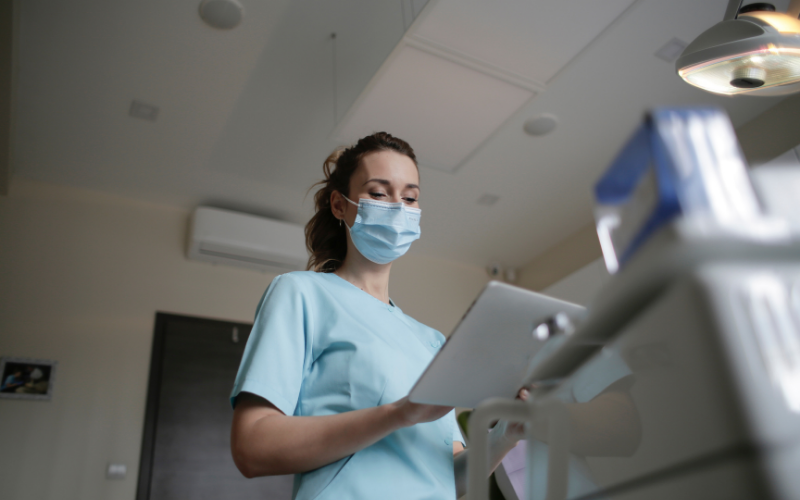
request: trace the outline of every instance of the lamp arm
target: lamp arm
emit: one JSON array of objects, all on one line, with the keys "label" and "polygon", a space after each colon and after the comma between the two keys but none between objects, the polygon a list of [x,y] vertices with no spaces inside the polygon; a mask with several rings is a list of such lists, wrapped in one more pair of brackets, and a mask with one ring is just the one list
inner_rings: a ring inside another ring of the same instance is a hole
[{"label": "lamp arm", "polygon": [[739,10],[741,6],[742,0],[729,0],[728,5],[726,9],[723,21],[733,20],[736,19]]},{"label": "lamp arm", "polygon": [[786,14],[790,16],[796,20],[800,15],[800,0],[792,0],[789,5],[787,9]]}]

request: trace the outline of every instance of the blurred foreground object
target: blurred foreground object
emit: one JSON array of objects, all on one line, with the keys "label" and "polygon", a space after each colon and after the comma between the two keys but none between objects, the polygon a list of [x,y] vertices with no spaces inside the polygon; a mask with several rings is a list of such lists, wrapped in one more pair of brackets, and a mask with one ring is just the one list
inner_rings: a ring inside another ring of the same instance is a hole
[{"label": "blurred foreground object", "polygon": [[652,111],[595,186],[597,231],[607,268],[613,274],[626,264],[642,245],[671,222],[681,238],[698,239],[719,237],[781,242],[793,238],[790,224],[782,216],[767,213],[753,188],[746,163],[738,145],[734,131],[725,113],[715,108],[663,108]]},{"label": "blurred foreground object", "polygon": [[488,491],[485,428],[496,418],[527,422],[525,488],[513,487],[516,497],[541,500],[644,499],[800,500],[800,328],[800,166],[764,165],[748,173],[725,115],[713,109],[687,110],[663,109],[652,113],[597,185],[599,235],[603,236],[602,217],[617,217],[607,229],[604,253],[609,249],[619,269],[593,301],[585,322],[551,336],[529,366],[524,384],[533,388],[527,403],[501,398],[482,402],[469,418],[472,431],[468,469],[468,500],[484,500]]}]

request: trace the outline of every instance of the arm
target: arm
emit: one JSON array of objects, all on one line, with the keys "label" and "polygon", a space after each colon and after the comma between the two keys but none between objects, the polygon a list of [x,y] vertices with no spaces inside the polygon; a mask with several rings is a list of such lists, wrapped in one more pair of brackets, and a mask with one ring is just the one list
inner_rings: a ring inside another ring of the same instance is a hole
[{"label": "arm", "polygon": [[405,398],[395,403],[333,415],[304,417],[287,416],[263,398],[247,393],[241,393],[237,399],[234,415],[231,436],[231,448],[234,461],[243,475],[249,478],[260,476],[297,473],[312,470],[336,461],[371,445],[396,430],[416,424],[435,420],[447,414],[453,408],[438,406],[413,404]]}]

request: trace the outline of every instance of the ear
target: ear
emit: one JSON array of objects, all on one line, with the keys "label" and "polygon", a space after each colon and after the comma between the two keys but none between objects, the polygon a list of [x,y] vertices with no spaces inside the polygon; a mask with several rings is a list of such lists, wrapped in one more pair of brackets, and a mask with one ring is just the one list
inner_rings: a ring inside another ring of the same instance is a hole
[{"label": "ear", "polygon": [[347,202],[342,194],[338,191],[332,191],[330,201],[331,210],[333,214],[337,219],[342,220],[345,218],[345,213]]}]

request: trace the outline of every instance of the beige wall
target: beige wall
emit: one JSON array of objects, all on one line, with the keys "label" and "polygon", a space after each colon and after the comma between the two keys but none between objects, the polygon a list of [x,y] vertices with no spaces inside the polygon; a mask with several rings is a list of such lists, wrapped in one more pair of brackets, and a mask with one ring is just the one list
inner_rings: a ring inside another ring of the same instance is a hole
[{"label": "beige wall", "polygon": [[11,138],[12,101],[14,46],[13,41],[17,38],[15,33],[16,23],[13,22],[15,6],[13,1],[0,2],[0,196],[7,194],[11,169]]},{"label": "beige wall", "polygon": [[611,280],[611,276],[607,270],[603,259],[599,258],[590,263],[543,290],[542,293],[565,300],[590,307],[596,297],[601,291],[603,286]]},{"label": "beige wall", "polygon": [[744,154],[751,167],[766,163],[800,144],[800,93],[786,98],[779,103],[740,127],[736,131],[737,136]]},{"label": "beige wall", "polygon": [[589,223],[580,230],[566,238],[535,258],[530,262],[519,269],[518,285],[535,291],[541,291],[561,280],[572,273],[598,259],[602,254],[596,232],[594,223]]},{"label": "beige wall", "polygon": [[[188,212],[181,210],[84,190],[13,179],[9,197],[0,197],[0,355],[51,359],[59,361],[53,399],[49,402],[0,400],[0,488],[3,497],[18,500],[133,500],[135,493],[154,315],[158,311],[250,322],[259,297],[273,276],[251,271],[190,261],[184,257]],[[392,298],[410,315],[448,334],[488,278],[483,269],[410,255],[396,264],[391,291]],[[128,477],[121,481],[107,481],[103,475],[108,462],[128,464]]]}]

